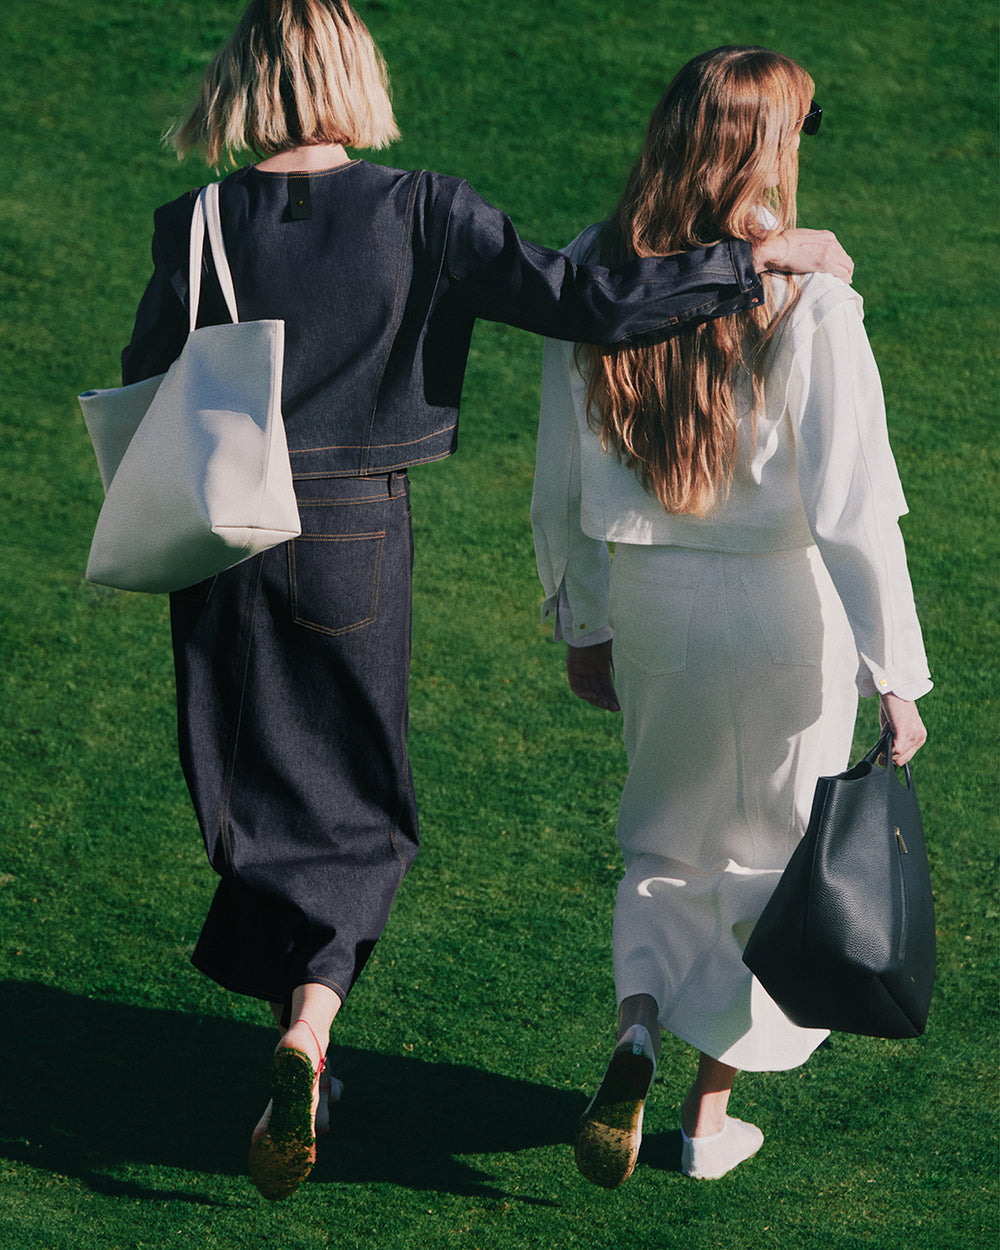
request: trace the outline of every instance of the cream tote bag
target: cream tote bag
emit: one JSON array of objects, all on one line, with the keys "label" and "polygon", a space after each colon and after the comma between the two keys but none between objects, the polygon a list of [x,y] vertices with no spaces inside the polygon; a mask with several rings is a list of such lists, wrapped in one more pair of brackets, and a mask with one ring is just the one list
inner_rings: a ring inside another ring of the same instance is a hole
[{"label": "cream tote bag", "polygon": [[[190,331],[181,354],[165,374],[126,387],[89,391],[78,397],[99,465],[106,497],[95,529],[86,574],[89,581],[133,591],[166,592],[190,586],[301,533],[281,411],[284,321],[268,320],[240,323],[221,231],[218,182],[200,193],[192,217],[189,263]],[[196,328],[206,225],[216,271],[233,323]]]}]

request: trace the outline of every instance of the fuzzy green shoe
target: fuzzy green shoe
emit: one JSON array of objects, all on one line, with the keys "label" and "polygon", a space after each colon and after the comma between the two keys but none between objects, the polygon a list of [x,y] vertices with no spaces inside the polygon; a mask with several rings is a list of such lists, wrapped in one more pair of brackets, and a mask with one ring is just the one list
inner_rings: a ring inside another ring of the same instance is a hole
[{"label": "fuzzy green shoe", "polygon": [[641,1142],[644,1104],[656,1071],[656,1061],[651,1037],[643,1026],[635,1025],[628,1030],[615,1048],[601,1084],[580,1120],[575,1142],[575,1156],[578,1169],[586,1179],[604,1188],[615,1188],[633,1172]]},{"label": "fuzzy green shoe", "polygon": [[300,1050],[285,1047],[275,1054],[271,1069],[271,1099],[265,1130],[250,1146],[249,1167],[252,1180],[263,1197],[270,1200],[281,1200],[291,1195],[308,1176],[315,1162],[316,1154],[313,1108],[313,1096],[317,1075],[308,1056]]}]

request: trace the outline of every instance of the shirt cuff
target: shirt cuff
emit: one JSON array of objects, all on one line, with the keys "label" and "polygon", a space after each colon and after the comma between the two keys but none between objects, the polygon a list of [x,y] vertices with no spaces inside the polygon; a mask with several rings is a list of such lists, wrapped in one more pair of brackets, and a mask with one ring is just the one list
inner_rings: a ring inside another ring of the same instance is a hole
[{"label": "shirt cuff", "polygon": [[907,680],[902,674],[900,679],[892,680],[885,671],[873,673],[862,660],[859,665],[857,684],[860,696],[867,697],[876,694],[893,694],[908,701],[914,701],[929,692],[933,687],[933,682],[928,674],[913,677],[913,667]]},{"label": "shirt cuff", "polygon": [[587,622],[576,624],[566,591],[565,583],[561,583],[557,592],[548,598],[543,606],[542,621],[555,617],[553,635],[555,641],[561,640],[574,647],[582,647],[600,644],[613,639],[613,630],[605,621],[591,627]]},{"label": "shirt cuff", "polygon": [[908,701],[915,701],[930,691],[933,687],[933,682],[928,678],[900,684],[890,691],[882,691],[895,694],[898,698]]},{"label": "shirt cuff", "polygon": [[569,646],[576,648],[598,645],[613,639],[614,631],[609,625],[584,632],[583,626],[573,634],[565,634],[565,640]]}]

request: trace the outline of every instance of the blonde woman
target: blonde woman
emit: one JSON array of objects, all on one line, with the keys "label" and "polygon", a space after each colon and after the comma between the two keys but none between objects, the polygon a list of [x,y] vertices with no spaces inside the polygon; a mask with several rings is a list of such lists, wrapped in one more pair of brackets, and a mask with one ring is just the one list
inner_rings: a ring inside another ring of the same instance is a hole
[{"label": "blonde woman", "polygon": [[[880,382],[862,324],[861,300],[841,278],[815,273],[802,280],[765,277],[766,300],[748,315],[689,326],[658,346],[599,348],[546,343],[533,517],[539,570],[557,637],[567,640],[570,688],[598,707],[622,710],[629,769],[616,827],[626,866],[616,900],[613,937],[619,1039],[602,1082],[579,1125],[575,1157],[585,1177],[608,1188],[621,1183],[636,1164],[645,1101],[665,1028],[699,1052],[698,1073],[682,1104],[683,1171],[700,1179],[719,1177],[752,1155],[764,1140],[758,1127],[726,1115],[737,1070],[781,1070],[801,1065],[826,1034],[789,1023],[740,960],[743,946],[807,822],[816,777],[841,771],[849,756],[858,695],[881,695],[883,713],[894,725],[896,763],[907,761],[926,737],[914,700],[931,688],[898,522],[906,508],[887,437]],[[736,237],[757,244],[794,225],[799,139],[820,126],[811,78],[790,59],[762,49],[730,47],[702,54],[680,70],[653,114],[645,144],[611,220],[584,232],[566,251],[571,260],[614,265]]]},{"label": "blonde woman", "polygon": [[[284,416],[303,529],[301,537],[171,598],[182,763],[212,864],[222,877],[193,958],[197,967],[228,989],[270,1002],[281,1034],[272,1063],[272,1097],[252,1136],[250,1171],[264,1197],[287,1197],[307,1175],[339,1085],[322,1072],[332,1022],[383,931],[396,890],[418,850],[417,815],[406,745],[412,551],[407,469],[452,454],[470,335],[477,315],[570,339],[610,343],[751,306],[764,295],[756,271],[774,260],[809,270],[830,257],[849,276],[850,262],[831,235],[795,231],[756,250],[737,240],[694,251],[686,263],[650,259],[621,276],[521,242],[509,221],[458,179],[390,169],[348,157],[346,147],[383,148],[397,136],[383,63],[366,27],[344,0],[254,0],[205,74],[197,105],[171,137],[180,157],[198,148],[211,165],[245,152],[253,162],[224,179],[220,193],[223,230],[241,317],[285,320]],[[156,375],[175,360],[187,334],[186,282],[192,192],[156,211],[153,270],[122,365],[126,383]],[[229,319],[211,273],[198,314],[205,325]]]}]

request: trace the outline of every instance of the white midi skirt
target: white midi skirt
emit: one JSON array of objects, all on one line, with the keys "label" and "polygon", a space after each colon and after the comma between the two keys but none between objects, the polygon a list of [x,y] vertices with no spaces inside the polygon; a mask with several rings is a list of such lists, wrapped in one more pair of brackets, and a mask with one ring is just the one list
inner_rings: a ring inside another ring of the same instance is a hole
[{"label": "white midi skirt", "polygon": [[626,866],[616,899],[613,940],[617,997],[648,994],[657,1001],[661,1026],[698,1050],[742,1070],[780,1070],[800,1066],[827,1033],[796,1027],[784,1016],[741,961],[744,945],[807,823],[817,776],[841,772],[848,762],[857,707],[857,653],[842,604],[815,548],[752,555],[618,544],[613,558],[611,599],[616,687],[622,707],[629,770],[616,827]]}]

